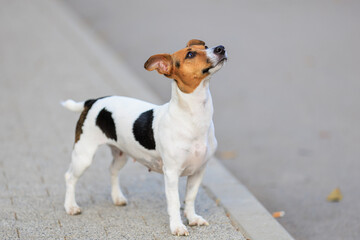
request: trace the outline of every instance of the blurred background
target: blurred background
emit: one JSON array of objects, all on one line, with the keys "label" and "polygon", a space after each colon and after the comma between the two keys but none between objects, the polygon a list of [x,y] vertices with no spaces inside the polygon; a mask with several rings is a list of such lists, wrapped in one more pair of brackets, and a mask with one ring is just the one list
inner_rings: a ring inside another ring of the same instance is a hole
[{"label": "blurred background", "polygon": [[[154,72],[144,71],[143,64],[151,55],[159,53],[172,53],[184,47],[188,40],[195,38],[204,40],[208,46],[224,45],[228,52],[228,63],[212,78],[211,87],[215,110],[214,120],[219,147],[217,155],[221,161],[260,201],[270,212],[283,210],[287,214],[278,221],[297,239],[360,239],[360,191],[359,186],[360,176],[360,1],[332,0],[303,1],[283,0],[242,1],[232,0],[167,1],[163,0],[141,1],[129,1],[63,0],[66,4],[88,24],[125,62],[138,76],[166,102],[170,97],[170,80]],[[336,187],[340,188],[344,197],[339,203],[326,202],[326,197]]]}]

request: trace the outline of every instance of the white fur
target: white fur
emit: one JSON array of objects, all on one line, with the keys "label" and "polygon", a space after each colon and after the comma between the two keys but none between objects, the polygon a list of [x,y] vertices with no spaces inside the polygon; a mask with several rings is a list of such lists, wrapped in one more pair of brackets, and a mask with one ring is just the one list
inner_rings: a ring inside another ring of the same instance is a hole
[{"label": "white fur", "polygon": [[[209,80],[211,75],[222,67],[222,63],[210,70],[210,76],[204,79],[196,89],[191,94],[183,93],[178,87],[174,80],[172,84],[172,96],[170,102],[160,106],[155,105],[135,99],[117,96],[100,99],[94,103],[87,115],[82,128],[82,133],[79,141],[75,143],[72,155],[72,162],[65,176],[66,182],[66,188],[65,209],[68,214],[77,214],[81,211],[75,200],[75,185],[78,179],[91,163],[94,153],[99,145],[108,144],[111,148],[114,159],[110,168],[112,183],[112,189],[111,194],[113,201],[116,205],[124,205],[127,201],[119,187],[118,172],[125,164],[128,155],[152,170],[164,174],[165,184],[165,190],[170,220],[170,230],[175,235],[188,235],[188,231],[181,220],[178,181],[180,176],[188,176],[186,191],[184,212],[190,225],[208,225],[207,221],[195,213],[194,203],[204,172],[205,167],[207,162],[215,152],[217,145],[212,118],[213,114],[213,107],[211,95],[209,89]],[[153,108],[153,128],[156,150],[148,150],[135,140],[133,133],[133,124],[140,114]],[[96,126],[96,117],[103,108],[111,112],[116,126],[117,141],[107,138],[100,128]],[[73,111],[81,111],[84,107],[84,102],[77,103],[71,100],[67,100],[62,105]],[[214,67],[219,61],[212,49],[205,50]]]},{"label": "white fur", "polygon": [[70,99],[69,100],[63,101],[62,100],[61,105],[72,111],[79,112],[81,112],[84,108],[84,102],[76,102]]}]

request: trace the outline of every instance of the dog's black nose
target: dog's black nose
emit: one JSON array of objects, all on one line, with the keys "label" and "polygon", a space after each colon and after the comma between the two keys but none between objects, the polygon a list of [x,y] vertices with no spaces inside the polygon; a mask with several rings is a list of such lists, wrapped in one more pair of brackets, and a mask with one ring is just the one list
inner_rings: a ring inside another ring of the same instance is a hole
[{"label": "dog's black nose", "polygon": [[216,47],[215,46],[214,53],[220,55],[224,55],[225,53],[225,47],[221,45],[220,45]]}]

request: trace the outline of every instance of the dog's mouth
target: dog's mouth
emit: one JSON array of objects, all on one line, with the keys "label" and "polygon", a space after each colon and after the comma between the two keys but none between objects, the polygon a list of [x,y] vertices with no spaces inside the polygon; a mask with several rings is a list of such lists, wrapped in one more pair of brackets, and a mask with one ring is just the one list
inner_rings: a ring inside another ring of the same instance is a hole
[{"label": "dog's mouth", "polygon": [[216,64],[211,67],[211,68],[215,68],[219,66],[220,68],[227,60],[227,56],[226,55],[222,57],[221,57]]},{"label": "dog's mouth", "polygon": [[222,57],[216,64],[209,67],[205,69],[203,69],[202,73],[204,74],[209,73],[210,70],[218,67],[219,65],[220,69],[226,60],[227,62],[227,57]]},{"label": "dog's mouth", "polygon": [[227,62],[227,56],[223,56],[225,57],[222,57],[214,67],[218,66],[219,64],[223,64],[226,60]]}]

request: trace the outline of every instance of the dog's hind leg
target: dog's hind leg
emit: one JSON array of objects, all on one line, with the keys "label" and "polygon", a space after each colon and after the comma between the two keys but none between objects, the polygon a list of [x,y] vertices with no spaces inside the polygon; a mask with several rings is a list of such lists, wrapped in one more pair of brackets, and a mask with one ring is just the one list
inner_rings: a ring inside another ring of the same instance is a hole
[{"label": "dog's hind leg", "polygon": [[77,205],[75,197],[75,187],[77,182],[79,178],[84,172],[91,164],[95,153],[99,145],[98,143],[92,141],[88,141],[83,137],[79,141],[75,143],[74,148],[72,154],[72,160],[68,170],[65,174],[66,188],[65,204],[64,205],[66,212],[71,215],[76,215],[81,213],[81,208]]},{"label": "dog's hind leg", "polygon": [[127,200],[124,196],[120,188],[118,174],[121,168],[126,164],[127,160],[127,155],[121,151],[121,150],[116,147],[112,146],[110,146],[112,151],[113,159],[112,163],[110,167],[111,181],[111,193],[112,199],[114,204],[118,206],[123,206],[127,204]]}]

